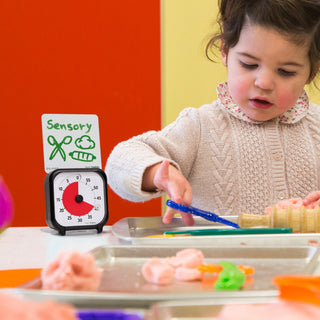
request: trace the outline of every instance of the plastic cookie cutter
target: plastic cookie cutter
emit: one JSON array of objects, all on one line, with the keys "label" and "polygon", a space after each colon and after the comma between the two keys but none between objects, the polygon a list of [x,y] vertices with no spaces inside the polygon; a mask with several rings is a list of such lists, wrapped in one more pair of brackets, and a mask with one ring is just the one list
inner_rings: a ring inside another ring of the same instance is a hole
[{"label": "plastic cookie cutter", "polygon": [[281,299],[298,301],[310,303],[320,305],[320,276],[310,275],[280,275],[272,278],[272,283],[278,287],[279,291],[279,296]]},{"label": "plastic cookie cutter", "polygon": [[191,206],[185,206],[181,204],[179,204],[171,200],[167,200],[166,205],[176,210],[181,211],[186,213],[190,213],[194,215],[199,216],[207,220],[220,223],[223,224],[236,228],[240,228],[241,227],[237,224],[221,217],[213,213],[199,209],[196,208]]},{"label": "plastic cookie cutter", "polygon": [[253,267],[244,265],[239,265],[237,266],[240,271],[241,271],[247,276],[253,275],[255,270],[254,269]]},{"label": "plastic cookie cutter", "polygon": [[208,274],[216,273],[220,273],[218,272],[222,271],[222,266],[214,264],[210,264],[204,265],[206,264],[202,264],[196,267],[200,272],[205,273],[210,273]]}]

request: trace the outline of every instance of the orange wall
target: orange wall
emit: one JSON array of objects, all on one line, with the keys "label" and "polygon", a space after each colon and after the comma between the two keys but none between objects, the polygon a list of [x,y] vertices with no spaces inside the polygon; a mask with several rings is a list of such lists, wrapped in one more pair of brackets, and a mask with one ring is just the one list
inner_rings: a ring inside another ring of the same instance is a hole
[{"label": "orange wall", "polygon": [[[57,0],[53,1],[33,0],[24,1],[16,0],[1,0],[0,5],[0,106],[1,110],[0,123],[0,172],[14,197],[15,215],[12,226],[34,226],[45,225],[44,198],[43,182],[45,177],[42,146],[41,117],[42,113],[90,113],[97,114],[99,118],[101,150],[103,167],[114,145],[120,141],[150,129],[160,129],[161,123],[160,90],[160,0],[124,0],[120,1],[102,0]],[[161,214],[161,204],[159,199],[141,204],[135,204],[121,199],[109,189],[109,225],[126,216],[153,216]]]}]

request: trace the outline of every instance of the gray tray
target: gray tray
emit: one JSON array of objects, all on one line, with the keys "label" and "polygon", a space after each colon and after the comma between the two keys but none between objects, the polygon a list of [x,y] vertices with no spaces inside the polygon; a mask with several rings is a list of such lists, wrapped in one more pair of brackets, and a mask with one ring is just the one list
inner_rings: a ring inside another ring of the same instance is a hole
[{"label": "gray tray", "polygon": [[[320,233],[269,234],[249,235],[236,235],[190,236],[168,237],[151,237],[149,236],[161,235],[166,231],[181,230],[204,229],[214,228],[221,229],[228,229],[230,227],[205,220],[196,216],[194,226],[186,226],[181,218],[174,218],[170,224],[164,224],[161,217],[130,217],[121,219],[112,226],[112,231],[114,235],[122,241],[136,245],[173,245],[192,246],[196,245],[222,247],[231,246],[229,247],[240,246],[303,246],[314,245],[318,246],[320,242]],[[237,217],[228,215],[227,219],[234,222],[237,222]]]},{"label": "gray tray", "polygon": [[205,286],[201,281],[189,282],[175,282],[168,286],[159,286],[150,284],[145,281],[141,274],[142,265],[151,258],[156,256],[160,258],[174,256],[182,247],[126,246],[117,246],[115,247],[99,247],[92,251],[96,259],[97,264],[104,269],[101,284],[98,292],[83,292],[47,291],[41,290],[41,278],[36,278],[17,289],[18,293],[33,299],[52,299],[71,303],[81,307],[134,307],[145,308],[156,302],[172,300],[189,300],[211,298],[227,298],[231,299],[245,298],[250,299],[276,297],[278,292],[271,282],[273,276],[284,274],[313,274],[318,265],[319,253],[319,247],[250,247],[222,248],[202,246],[195,247],[203,252],[206,263],[217,263],[222,260],[228,261],[238,264],[250,265],[255,268],[254,281],[239,291],[215,291],[212,286]]},{"label": "gray tray", "polygon": [[159,303],[152,305],[148,313],[145,314],[145,319],[148,320],[213,320],[217,317],[221,310],[224,305],[231,304],[235,304],[242,303],[240,304],[272,303],[278,301],[278,299],[273,297],[269,298],[257,298],[249,302],[248,303],[248,299],[242,299],[232,300],[223,298],[213,299],[209,299],[189,301],[186,303],[182,301],[172,301]]}]

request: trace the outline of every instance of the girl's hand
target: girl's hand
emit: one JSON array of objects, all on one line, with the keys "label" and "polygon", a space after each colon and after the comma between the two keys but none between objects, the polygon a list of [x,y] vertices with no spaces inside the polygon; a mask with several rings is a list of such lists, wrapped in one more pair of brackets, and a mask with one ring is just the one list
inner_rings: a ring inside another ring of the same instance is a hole
[{"label": "girl's hand", "polygon": [[309,194],[303,199],[303,205],[306,207],[314,208],[316,206],[320,206],[320,191],[314,191]]},{"label": "girl's hand", "polygon": [[[146,179],[153,182],[148,184],[149,188],[145,187],[142,189],[146,190],[150,190],[150,186],[153,185],[157,188],[166,192],[172,201],[188,206],[192,204],[192,189],[189,183],[179,170],[170,164],[168,160],[164,160],[161,164],[158,164],[150,168],[144,178],[144,184],[142,185],[146,186]],[[171,208],[168,208],[163,218],[163,222],[166,224],[169,224],[176,213],[181,214],[182,218],[187,225],[193,225],[194,221],[193,216],[189,213],[185,213],[175,210]]]}]

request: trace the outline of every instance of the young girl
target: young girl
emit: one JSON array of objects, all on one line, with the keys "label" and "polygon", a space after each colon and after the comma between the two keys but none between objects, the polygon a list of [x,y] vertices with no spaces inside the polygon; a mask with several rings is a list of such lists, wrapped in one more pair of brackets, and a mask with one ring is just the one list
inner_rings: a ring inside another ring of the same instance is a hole
[{"label": "young girl", "polygon": [[[303,86],[313,81],[319,71],[320,51],[320,0],[219,0],[220,16],[219,20],[220,30],[208,43],[206,50],[208,58],[213,47],[220,47],[223,64],[227,67],[228,81],[217,86],[218,100],[198,108],[188,108],[182,111],[177,119],[159,132],[151,131],[118,144],[112,152],[107,162],[106,171],[111,188],[122,197],[132,201],[144,201],[167,194],[174,201],[214,212],[219,215],[237,215],[242,212],[264,213],[265,208],[283,199],[302,198],[312,191],[320,189],[320,106],[310,103]],[[169,208],[163,218],[164,223],[169,223],[176,212]],[[182,213],[185,224],[191,225],[195,222],[190,214]]]}]

